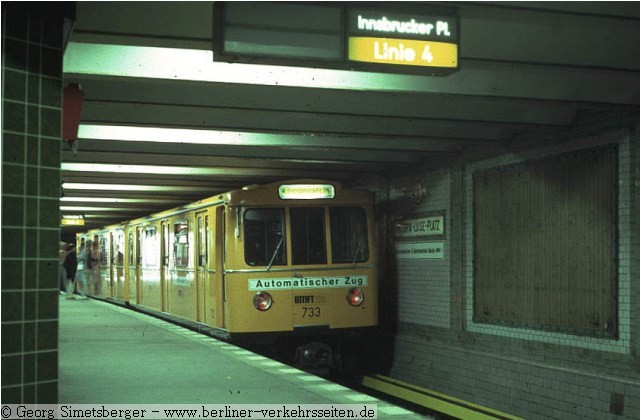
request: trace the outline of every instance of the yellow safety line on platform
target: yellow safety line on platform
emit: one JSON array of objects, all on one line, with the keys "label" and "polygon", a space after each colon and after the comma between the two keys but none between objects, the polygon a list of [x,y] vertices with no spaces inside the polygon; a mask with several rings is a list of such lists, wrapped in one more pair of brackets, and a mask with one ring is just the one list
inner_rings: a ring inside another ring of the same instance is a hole
[{"label": "yellow safety line on platform", "polygon": [[362,377],[361,382],[362,385],[375,390],[427,408],[444,414],[462,419],[478,420],[483,419],[497,419],[522,420],[522,418],[492,409],[443,394],[380,375],[373,377]]}]

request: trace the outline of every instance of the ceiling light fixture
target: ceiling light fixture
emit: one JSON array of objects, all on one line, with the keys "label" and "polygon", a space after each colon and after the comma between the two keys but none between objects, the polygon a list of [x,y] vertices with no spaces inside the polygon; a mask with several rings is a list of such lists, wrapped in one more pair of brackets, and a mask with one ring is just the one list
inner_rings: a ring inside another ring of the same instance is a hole
[{"label": "ceiling light fixture", "polygon": [[247,175],[246,169],[241,168],[221,168],[199,167],[166,166],[148,165],[111,164],[95,163],[62,163],[60,168],[64,171],[79,172],[122,173],[147,174],[170,175]]},{"label": "ceiling light fixture", "polygon": [[61,197],[60,201],[66,202],[89,203],[180,203],[185,202],[182,200],[169,199],[147,198],[122,198],[100,197],[82,197],[64,196],[66,197]]},{"label": "ceiling light fixture", "polygon": [[85,183],[68,183],[66,182],[62,184],[63,190],[84,190],[117,191],[137,191],[135,192],[150,191],[155,192],[162,191],[175,192],[184,192],[188,193],[193,192],[202,192],[214,194],[217,189],[204,186],[166,186],[150,185],[128,184],[107,184]]},{"label": "ceiling light fixture", "polygon": [[134,209],[128,208],[130,209],[124,209],[120,207],[103,207],[81,206],[60,206],[60,210],[63,211],[75,212],[84,211],[104,211],[108,212],[113,211],[124,211],[128,212],[135,211],[145,211],[148,209],[137,207]]}]

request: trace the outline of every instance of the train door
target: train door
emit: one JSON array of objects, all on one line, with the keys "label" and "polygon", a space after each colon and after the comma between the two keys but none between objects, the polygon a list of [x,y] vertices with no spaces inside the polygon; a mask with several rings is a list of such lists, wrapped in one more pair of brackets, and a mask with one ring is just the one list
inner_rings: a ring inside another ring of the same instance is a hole
[{"label": "train door", "polygon": [[99,245],[99,281],[97,290],[95,291],[95,295],[105,298],[106,297],[111,297],[112,295],[111,253],[110,234],[106,233],[100,234]]},{"label": "train door", "polygon": [[171,252],[168,284],[168,312],[173,315],[195,321],[197,313],[197,285],[195,280],[196,264],[196,256],[194,243],[197,229],[194,214],[185,214],[171,220],[170,234]]},{"label": "train door", "polygon": [[216,207],[214,231],[215,232],[214,243],[214,255],[213,259],[214,263],[214,273],[210,278],[208,298],[208,309],[207,314],[209,318],[207,322],[211,325],[221,328],[226,328],[224,316],[224,309],[225,299],[224,286],[225,274],[224,270],[225,258],[225,244],[226,214],[224,206]]},{"label": "train door", "polygon": [[138,304],[160,311],[162,310],[161,272],[162,268],[161,262],[162,258],[162,254],[160,237],[161,227],[158,223],[142,228],[139,233],[140,251],[138,290]]},{"label": "train door", "polygon": [[100,273],[98,268],[99,264],[99,236],[94,234],[88,242],[86,250],[87,254],[87,260],[85,267],[88,291],[89,294],[97,296],[99,288],[98,284],[101,280],[100,277]]},{"label": "train door", "polygon": [[126,290],[125,301],[134,303],[135,299],[136,269],[135,264],[137,250],[135,244],[135,228],[130,226],[127,230],[127,241],[125,255],[128,255],[125,265],[125,271],[126,275],[125,284]]},{"label": "train door", "polygon": [[138,305],[142,302],[142,269],[143,243],[142,239],[144,234],[144,231],[142,227],[137,227],[135,237],[136,256],[135,261],[135,300]]},{"label": "train door", "polygon": [[161,257],[160,282],[161,304],[161,311],[168,312],[168,291],[169,271],[169,254],[170,250],[169,245],[169,221],[164,219],[161,223]]},{"label": "train door", "polygon": [[119,229],[115,231],[114,239],[115,245],[114,259],[115,257],[115,273],[114,292],[113,297],[120,301],[124,301],[126,297],[125,270],[125,234],[123,229]]},{"label": "train door", "polygon": [[112,298],[116,296],[116,284],[117,280],[116,259],[115,247],[116,241],[115,235],[112,231],[109,234],[109,253],[110,257],[109,266],[110,276],[109,292],[108,297]]},{"label": "train door", "polygon": [[196,279],[195,279],[197,291],[196,296],[196,321],[201,322],[205,322],[206,291],[205,290],[209,275],[209,249],[208,244],[209,218],[207,210],[196,214]]}]

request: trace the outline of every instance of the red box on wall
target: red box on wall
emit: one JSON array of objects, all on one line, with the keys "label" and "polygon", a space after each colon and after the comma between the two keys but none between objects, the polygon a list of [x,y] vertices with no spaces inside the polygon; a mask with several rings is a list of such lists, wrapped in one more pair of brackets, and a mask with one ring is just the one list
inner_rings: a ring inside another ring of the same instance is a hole
[{"label": "red box on wall", "polygon": [[63,134],[63,140],[71,143],[77,140],[78,136],[78,130],[80,121],[84,95],[82,88],[78,83],[70,83],[63,91]]}]

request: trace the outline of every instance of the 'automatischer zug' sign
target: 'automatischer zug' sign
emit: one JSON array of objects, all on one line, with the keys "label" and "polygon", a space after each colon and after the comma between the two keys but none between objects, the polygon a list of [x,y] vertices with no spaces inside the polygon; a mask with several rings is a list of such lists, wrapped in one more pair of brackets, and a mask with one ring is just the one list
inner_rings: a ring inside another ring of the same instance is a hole
[{"label": "'automatischer zug' sign", "polygon": [[348,14],[348,57],[349,61],[394,65],[414,66],[456,69],[458,65],[458,22],[455,16],[433,16],[418,14],[395,13],[377,10],[349,9]]}]

